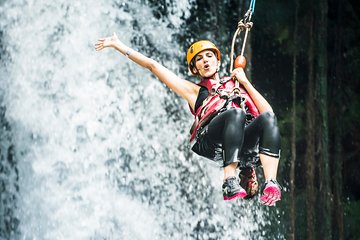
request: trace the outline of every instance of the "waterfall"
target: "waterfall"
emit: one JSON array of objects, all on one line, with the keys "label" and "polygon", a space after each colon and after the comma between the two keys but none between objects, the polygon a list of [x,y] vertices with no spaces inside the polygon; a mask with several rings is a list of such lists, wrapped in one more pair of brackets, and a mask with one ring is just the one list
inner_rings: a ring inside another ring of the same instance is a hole
[{"label": "waterfall", "polygon": [[170,15],[164,18],[158,17],[160,5],[154,6],[157,2],[140,0],[126,1],[81,1],[10,0],[0,2],[1,69],[0,73],[1,163],[2,199],[7,199],[1,209],[0,239],[231,239],[263,239],[266,216],[256,201],[223,202],[221,193],[222,171],[207,160],[191,153],[188,141],[188,130],[192,121],[187,104],[152,76],[150,72],[141,68],[113,50],[107,49],[97,53],[93,48],[98,37],[110,36],[115,31],[121,40],[162,63],[185,78],[190,76],[181,73],[180,66],[185,64],[185,54],[176,37],[195,4],[193,0],[164,1]]}]

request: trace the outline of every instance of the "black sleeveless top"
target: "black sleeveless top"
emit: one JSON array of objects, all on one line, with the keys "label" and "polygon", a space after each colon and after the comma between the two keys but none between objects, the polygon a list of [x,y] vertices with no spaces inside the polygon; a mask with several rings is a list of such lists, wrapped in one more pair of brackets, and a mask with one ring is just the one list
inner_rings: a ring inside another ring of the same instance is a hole
[{"label": "black sleeveless top", "polygon": [[194,112],[196,113],[198,109],[202,104],[205,99],[207,98],[209,93],[207,88],[203,86],[202,85],[200,89],[195,103],[195,107]]}]

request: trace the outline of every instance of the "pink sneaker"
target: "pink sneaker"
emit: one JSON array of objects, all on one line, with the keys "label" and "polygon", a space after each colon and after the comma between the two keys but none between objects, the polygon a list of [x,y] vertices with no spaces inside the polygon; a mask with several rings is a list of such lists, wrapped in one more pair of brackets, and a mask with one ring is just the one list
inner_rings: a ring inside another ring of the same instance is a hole
[{"label": "pink sneaker", "polygon": [[264,183],[262,188],[261,193],[260,199],[263,204],[269,206],[274,206],[276,202],[280,200],[281,198],[281,187],[276,180],[272,179]]},{"label": "pink sneaker", "polygon": [[247,194],[245,190],[240,186],[239,182],[239,178],[234,176],[235,177],[230,177],[226,179],[222,187],[223,195],[223,197],[225,201],[232,200],[239,198],[244,198]]}]

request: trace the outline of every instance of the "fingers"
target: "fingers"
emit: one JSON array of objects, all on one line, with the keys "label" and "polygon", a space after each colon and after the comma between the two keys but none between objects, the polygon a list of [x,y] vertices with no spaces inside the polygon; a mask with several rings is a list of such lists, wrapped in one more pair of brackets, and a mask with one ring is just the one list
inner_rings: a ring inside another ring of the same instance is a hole
[{"label": "fingers", "polygon": [[102,50],[104,47],[103,42],[97,42],[95,45],[95,50],[98,51]]},{"label": "fingers", "polygon": [[236,68],[236,70],[235,68],[231,74],[231,78],[232,77],[238,80],[240,84],[244,84],[248,82],[248,80],[244,71],[243,68]]},{"label": "fingers", "polygon": [[113,35],[111,37],[101,38],[98,39],[96,44],[95,45],[95,50],[98,51],[108,47],[112,47],[115,44],[119,42],[119,40],[115,32],[113,32]]},{"label": "fingers", "polygon": [[244,72],[243,68],[237,68],[233,70],[232,74],[244,74]]},{"label": "fingers", "polygon": [[243,68],[237,68],[233,70],[231,74],[235,75],[239,74],[243,74],[244,72]]},{"label": "fingers", "polygon": [[95,50],[98,51],[103,50],[101,49],[105,48],[104,43],[107,39],[108,38],[99,38],[97,42],[96,44],[95,42]]}]

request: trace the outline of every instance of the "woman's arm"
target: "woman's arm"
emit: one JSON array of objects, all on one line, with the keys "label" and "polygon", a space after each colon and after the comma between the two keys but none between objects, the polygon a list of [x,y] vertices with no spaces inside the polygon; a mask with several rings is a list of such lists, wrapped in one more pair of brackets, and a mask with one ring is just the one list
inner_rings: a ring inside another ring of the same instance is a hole
[{"label": "woman's arm", "polygon": [[95,46],[95,50],[99,51],[107,47],[111,47],[115,49],[121,53],[125,55],[131,60],[141,66],[148,69],[164,83],[172,90],[176,93],[182,97],[188,102],[193,110],[195,105],[196,100],[200,87],[192,82],[186,80],[179,77],[171,71],[156,61],[152,59],[147,57],[131,48],[127,46],[119,40],[115,33],[111,37],[99,39]]},{"label": "woman's arm", "polygon": [[232,72],[231,77],[235,77],[239,82],[246,90],[255,104],[260,113],[265,112],[273,112],[273,110],[271,106],[267,101],[254,87],[249,81],[246,76],[243,69],[241,68],[237,68]]}]

